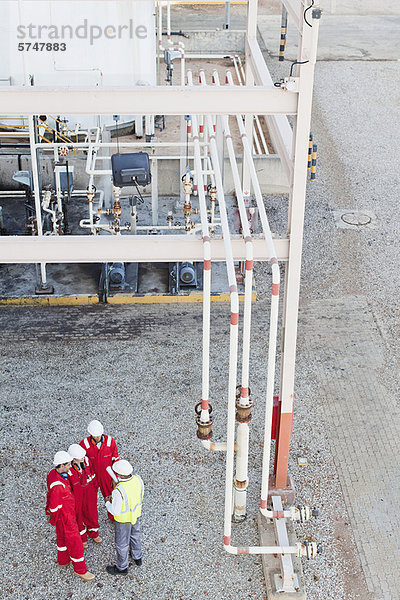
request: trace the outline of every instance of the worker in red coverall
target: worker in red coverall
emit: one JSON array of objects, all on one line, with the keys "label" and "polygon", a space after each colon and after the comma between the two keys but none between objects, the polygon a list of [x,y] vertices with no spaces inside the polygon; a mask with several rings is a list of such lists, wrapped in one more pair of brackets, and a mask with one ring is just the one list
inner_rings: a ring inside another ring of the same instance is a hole
[{"label": "worker in red coverall", "polygon": [[[85,450],[97,477],[97,481],[104,499],[112,494],[112,490],[111,477],[107,471],[107,467],[111,467],[115,461],[119,459],[116,442],[111,436],[104,434],[104,429],[102,424],[97,420],[92,420],[89,424],[87,429],[90,435],[79,443]],[[108,512],[108,518],[114,522],[114,516]]]},{"label": "worker in red coverall", "polygon": [[71,457],[66,451],[60,451],[55,454],[53,463],[56,467],[50,471],[47,477],[47,484],[48,488],[46,510],[50,524],[56,527],[58,558],[58,563],[60,567],[64,567],[72,561],[75,575],[86,581],[91,581],[96,577],[88,571],[85,562],[83,545],[76,520],[75,509],[75,501],[68,478],[68,472],[71,466]]},{"label": "worker in red coverall", "polygon": [[88,549],[87,534],[96,544],[100,544],[102,541],[98,534],[99,530],[97,502],[97,492],[98,488],[97,483],[96,476],[91,466],[85,450],[78,444],[72,444],[68,449],[68,453],[72,458],[72,465],[68,473],[69,479],[75,499],[76,518],[84,548]]}]

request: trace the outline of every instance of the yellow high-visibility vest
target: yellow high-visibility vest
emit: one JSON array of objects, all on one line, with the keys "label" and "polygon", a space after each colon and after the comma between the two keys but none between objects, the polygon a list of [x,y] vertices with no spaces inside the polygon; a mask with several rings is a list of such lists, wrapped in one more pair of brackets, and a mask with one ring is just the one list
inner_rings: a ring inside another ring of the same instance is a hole
[{"label": "yellow high-visibility vest", "polygon": [[123,502],[122,505],[122,510],[120,515],[114,517],[117,522],[124,523],[130,523],[135,524],[137,520],[141,515],[144,490],[144,485],[142,480],[138,475],[134,475],[129,479],[121,481],[117,484],[116,488],[121,494]]}]

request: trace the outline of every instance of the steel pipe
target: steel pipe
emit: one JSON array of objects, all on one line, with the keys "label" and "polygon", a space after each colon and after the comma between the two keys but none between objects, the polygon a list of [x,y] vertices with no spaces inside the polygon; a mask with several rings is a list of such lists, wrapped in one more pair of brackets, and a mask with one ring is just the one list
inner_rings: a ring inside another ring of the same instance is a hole
[{"label": "steel pipe", "polygon": [[[270,260],[272,271],[272,283],[268,361],[267,385],[265,414],[264,441],[261,493],[260,510],[266,516],[270,516],[270,511],[267,510],[268,486],[270,454],[273,398],[275,379],[276,350],[278,323],[280,279],[280,271],[276,253],[260,187],[259,184],[250,146],[242,120],[240,115],[236,115],[239,130],[241,134],[244,152],[247,157],[251,178],[266,242],[268,256],[272,257]],[[229,85],[234,86],[231,73],[227,71],[227,80]]]},{"label": "steel pipe", "polygon": [[[221,119],[231,166],[242,227],[242,233],[246,246],[246,266],[244,312],[243,335],[242,376],[242,381],[239,405],[243,407],[249,407],[251,403],[249,396],[249,370],[252,292],[253,270],[253,244],[244,201],[239,172],[227,115],[220,118]],[[248,453],[249,431],[248,423],[239,422],[238,426],[237,439],[238,450],[236,460],[236,474],[234,478],[234,520],[244,520],[246,513],[246,503],[248,480]],[[215,70],[212,76],[216,85],[220,85],[218,74]],[[200,80],[204,86],[206,82],[204,71],[200,71]]]}]

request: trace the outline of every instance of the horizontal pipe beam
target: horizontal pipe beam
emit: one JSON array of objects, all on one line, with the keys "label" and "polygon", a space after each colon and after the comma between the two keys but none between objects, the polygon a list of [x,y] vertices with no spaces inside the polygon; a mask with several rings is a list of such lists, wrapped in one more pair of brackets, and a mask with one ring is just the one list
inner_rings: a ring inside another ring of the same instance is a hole
[{"label": "horizontal pipe beam", "polygon": [[101,88],[39,87],[12,86],[0,90],[0,105],[2,114],[11,115],[67,114],[93,115],[132,114],[133,106],[135,114],[151,114],[184,115],[190,112],[194,114],[236,114],[240,108],[241,114],[295,114],[297,110],[298,93],[284,91],[279,88],[266,88],[261,86],[249,87],[243,86],[235,90],[224,88],[192,88],[176,86],[140,86],[128,88],[114,87]]},{"label": "horizontal pipe beam", "polygon": [[[29,236],[6,236],[0,237],[0,263],[14,264],[19,263],[90,263],[113,262],[158,262],[203,261],[203,243],[201,239],[181,235],[137,236],[132,235],[114,236],[80,236],[46,236],[42,238]],[[211,261],[222,262],[226,260],[223,239],[211,239]],[[254,253],[254,261],[265,261],[271,258],[266,256],[265,239],[253,239]],[[244,238],[232,239],[233,256],[235,261],[240,260],[245,260],[246,255]],[[285,239],[276,239],[275,244],[278,260],[286,261],[289,253],[289,241]]]}]

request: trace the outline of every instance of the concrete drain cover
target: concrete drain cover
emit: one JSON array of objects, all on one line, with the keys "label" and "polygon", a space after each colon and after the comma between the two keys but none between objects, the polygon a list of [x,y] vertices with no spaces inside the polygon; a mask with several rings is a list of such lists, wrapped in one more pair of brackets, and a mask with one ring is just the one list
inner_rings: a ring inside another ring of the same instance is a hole
[{"label": "concrete drain cover", "polygon": [[377,219],[374,213],[370,211],[366,211],[344,210],[339,211],[335,210],[333,212],[335,220],[335,223],[338,228],[347,229],[375,228],[377,224]]},{"label": "concrete drain cover", "polygon": [[367,225],[371,222],[371,218],[367,215],[363,213],[351,212],[342,215],[341,218],[344,222],[350,225],[362,226]]}]

